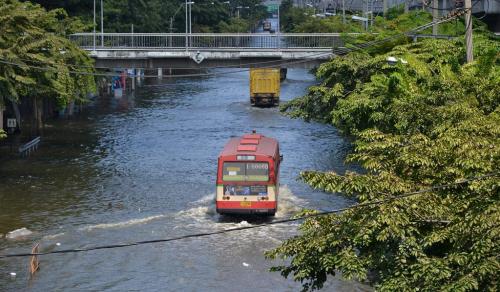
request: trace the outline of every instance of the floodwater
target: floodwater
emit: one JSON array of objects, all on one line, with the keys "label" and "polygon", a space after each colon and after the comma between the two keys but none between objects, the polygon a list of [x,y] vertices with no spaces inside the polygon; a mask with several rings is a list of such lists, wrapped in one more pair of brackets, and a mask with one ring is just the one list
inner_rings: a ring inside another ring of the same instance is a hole
[{"label": "floodwater", "polygon": [[[41,148],[29,158],[9,158],[0,163],[0,234],[25,227],[34,233],[17,239],[0,239],[0,254],[28,252],[36,241],[41,243],[40,252],[172,237],[194,233],[208,232],[256,223],[249,218],[221,217],[215,212],[214,201],[217,157],[228,138],[253,131],[279,139],[283,157],[279,211],[273,220],[287,218],[303,208],[329,210],[353,203],[338,196],[315,191],[297,179],[300,171],[310,169],[345,171],[344,158],[350,150],[349,144],[333,127],[291,119],[280,114],[276,108],[254,108],[249,105],[248,86],[248,72],[229,73],[235,69],[219,69],[217,76],[149,82],[134,93],[122,98],[98,98],[80,115],[74,119],[51,121],[45,130]],[[31,280],[27,274],[28,258],[0,259],[0,291],[80,291],[295,291],[300,290],[300,284],[268,271],[270,267],[282,262],[266,260],[262,253],[279,245],[282,240],[297,234],[297,222],[213,236],[146,245],[81,253],[40,256],[41,269]],[[309,86],[315,83],[314,77],[304,69],[288,69],[288,79],[282,83],[282,102],[303,94]],[[328,291],[366,291],[367,286],[331,277],[324,288]],[[15,278],[10,276],[11,271],[18,274]]]}]

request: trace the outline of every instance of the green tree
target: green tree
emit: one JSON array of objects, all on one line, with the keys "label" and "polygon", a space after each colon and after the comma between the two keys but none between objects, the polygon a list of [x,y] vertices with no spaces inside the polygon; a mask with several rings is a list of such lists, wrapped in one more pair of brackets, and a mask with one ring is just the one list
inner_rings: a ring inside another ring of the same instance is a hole
[{"label": "green tree", "polygon": [[[373,203],[372,205],[350,210],[341,214],[307,219],[300,228],[300,234],[286,241],[279,247],[266,254],[271,258],[292,259],[272,269],[302,282],[305,290],[321,288],[328,276],[340,272],[345,278],[371,282],[378,290],[401,291],[497,291],[499,287],[500,221],[500,96],[500,42],[479,31],[474,36],[475,63],[465,64],[464,40],[428,40],[384,49],[382,53],[376,51],[350,54],[342,58],[336,58],[320,67],[318,74],[323,80],[322,84],[311,88],[308,94],[289,103],[283,109],[293,116],[330,123],[356,138],[354,153],[348,156],[347,162],[361,164],[365,169],[364,173],[349,172],[342,174],[330,172],[304,171],[300,177],[313,187],[352,198],[360,203]],[[405,193],[455,183],[464,182],[405,198],[389,200]],[[396,65],[389,65],[386,60],[389,55],[400,59]],[[463,182],[472,177],[482,178]],[[377,204],[381,199],[390,201]]]},{"label": "green tree", "polygon": [[[104,32],[129,32],[134,24],[134,32],[170,32],[170,19],[173,18],[173,26],[174,32],[180,33],[184,32],[186,20],[185,15],[185,2],[177,0],[105,0],[104,5]],[[240,11],[241,17],[251,23],[262,19],[265,15],[265,9],[260,0],[244,0],[232,1],[228,4],[218,0],[199,0],[192,5],[192,32],[215,32],[222,21],[230,23],[230,17],[235,15],[236,7],[241,6],[249,8]],[[72,16],[80,17],[88,25],[86,29],[91,29],[93,18],[93,6],[92,1],[75,0],[69,1],[51,1],[37,0],[31,2],[36,2],[48,9],[63,8]],[[100,1],[97,1],[97,29],[100,30]]]},{"label": "green tree", "polygon": [[80,49],[67,39],[67,35],[82,28],[81,22],[70,19],[62,9],[47,11],[38,5],[14,0],[0,0],[0,63],[0,97],[1,101],[9,100],[15,104],[22,98],[27,98],[32,102],[38,127],[41,123],[41,114],[42,98],[48,98],[56,100],[59,105],[63,106],[72,101],[84,101],[88,93],[94,91],[95,85],[93,76],[88,74],[73,74],[72,71],[80,71],[92,73],[93,62],[86,52]]},{"label": "green tree", "polygon": [[247,20],[240,18],[230,18],[228,22],[222,21],[218,24],[217,29],[218,32],[225,33],[227,33],[248,32],[251,28],[251,24]]}]

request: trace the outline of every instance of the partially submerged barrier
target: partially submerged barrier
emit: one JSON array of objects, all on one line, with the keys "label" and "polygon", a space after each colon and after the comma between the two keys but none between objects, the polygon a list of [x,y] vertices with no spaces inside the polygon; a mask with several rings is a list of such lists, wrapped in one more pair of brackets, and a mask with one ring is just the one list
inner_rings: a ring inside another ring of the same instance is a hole
[{"label": "partially submerged barrier", "polygon": [[36,150],[41,140],[41,139],[39,136],[37,137],[25,144],[20,146],[18,150],[21,157],[25,157],[30,155],[28,154],[31,154],[31,152]]}]

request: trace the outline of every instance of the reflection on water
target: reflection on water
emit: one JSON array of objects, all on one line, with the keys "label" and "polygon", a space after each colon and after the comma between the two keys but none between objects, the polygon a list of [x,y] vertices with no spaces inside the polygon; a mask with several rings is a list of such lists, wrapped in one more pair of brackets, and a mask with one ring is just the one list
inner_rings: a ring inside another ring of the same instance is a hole
[{"label": "reflection on water", "polygon": [[[129,96],[122,98],[99,98],[91,104],[84,114],[73,120],[54,121],[47,127],[41,149],[28,159],[11,158],[0,165],[0,234],[26,226],[33,234],[16,240],[0,239],[1,253],[26,252],[35,241],[41,241],[41,251],[74,248],[178,236],[192,233],[209,232],[284,218],[303,208],[331,209],[350,204],[342,198],[312,190],[296,178],[303,169],[329,169],[341,172],[345,171],[343,160],[349,149],[348,143],[330,126],[289,119],[279,114],[276,108],[254,108],[249,105],[248,71],[209,77],[171,80],[147,84]],[[222,291],[227,289],[243,291],[266,290],[298,290],[300,285],[267,270],[275,263],[263,259],[263,253],[296,233],[297,223],[284,223],[261,228],[234,232],[204,238],[110,250],[73,254],[42,256],[42,268],[31,282],[32,290],[186,290],[190,291],[209,290]],[[279,139],[284,159],[282,166],[279,209],[275,218],[261,219],[216,215],[214,204],[216,161],[227,139],[253,130]],[[27,259],[0,260],[0,290],[25,290],[28,286],[26,270]],[[288,79],[282,85],[282,101],[304,93],[307,87],[316,81],[304,70],[289,70]],[[331,279],[326,289],[347,291],[367,289],[360,284]],[[11,279],[8,272],[17,272],[18,278]]]}]

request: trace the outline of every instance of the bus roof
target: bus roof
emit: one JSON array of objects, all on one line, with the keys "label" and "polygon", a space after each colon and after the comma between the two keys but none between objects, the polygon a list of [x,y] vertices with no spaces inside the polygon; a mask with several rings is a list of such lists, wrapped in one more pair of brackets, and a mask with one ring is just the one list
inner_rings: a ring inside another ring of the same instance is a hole
[{"label": "bus roof", "polygon": [[271,157],[275,157],[277,154],[278,144],[277,140],[258,134],[248,134],[241,137],[231,138],[227,143],[221,153],[220,157],[228,156],[241,155],[262,155]]}]

